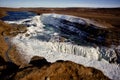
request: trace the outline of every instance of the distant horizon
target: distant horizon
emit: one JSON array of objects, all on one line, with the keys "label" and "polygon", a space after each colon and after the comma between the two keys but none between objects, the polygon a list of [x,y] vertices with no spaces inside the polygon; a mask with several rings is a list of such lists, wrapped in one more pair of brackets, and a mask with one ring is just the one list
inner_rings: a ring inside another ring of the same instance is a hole
[{"label": "distant horizon", "polygon": [[0,5],[0,8],[120,8],[120,7],[1,7]]},{"label": "distant horizon", "polygon": [[100,1],[96,0],[75,0],[77,1],[73,0],[63,0],[59,1],[55,0],[0,0],[0,7],[4,7],[15,8],[39,8],[37,7],[41,8],[39,7],[44,8],[64,8],[75,7],[90,8],[120,8],[120,1],[118,0],[98,0]]}]

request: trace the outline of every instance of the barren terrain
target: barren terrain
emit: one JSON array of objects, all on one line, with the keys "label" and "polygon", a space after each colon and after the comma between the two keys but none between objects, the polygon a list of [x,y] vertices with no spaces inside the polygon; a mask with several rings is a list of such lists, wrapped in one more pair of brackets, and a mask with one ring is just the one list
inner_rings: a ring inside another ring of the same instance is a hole
[{"label": "barren terrain", "polygon": [[[9,56],[12,61],[13,62],[9,62],[6,58],[6,56],[5,54],[9,47],[5,40],[5,37],[12,37],[22,32],[26,32],[26,30],[25,26],[21,25],[12,25],[5,23],[2,21],[0,21],[0,62],[0,79],[5,80],[40,80],[71,80],[69,79],[76,80],[93,80],[91,79],[98,80],[109,80],[102,72],[94,68],[89,67],[85,67],[83,66],[70,61],[59,61],[52,63],[48,62],[46,59],[39,57],[35,56],[37,57],[32,58],[29,64],[26,64],[17,50],[15,45],[12,46],[10,51],[9,52]],[[108,30],[109,34],[112,34],[106,37],[106,45],[110,45],[112,41],[115,45],[119,45],[120,43],[119,44],[120,35],[118,35],[118,34],[120,30],[120,8],[107,8],[109,9],[101,8],[100,9],[94,8],[0,8],[0,17],[6,16],[7,15],[7,11],[29,11],[34,12],[38,14],[47,13],[55,13],[64,14],[81,17],[87,18],[92,20],[105,26]],[[114,39],[111,39],[112,38]]]}]

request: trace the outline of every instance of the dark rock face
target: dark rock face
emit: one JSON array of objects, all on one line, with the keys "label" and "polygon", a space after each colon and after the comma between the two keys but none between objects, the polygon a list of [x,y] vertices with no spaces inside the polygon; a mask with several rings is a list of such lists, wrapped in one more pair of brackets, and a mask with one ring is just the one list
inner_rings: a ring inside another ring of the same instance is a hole
[{"label": "dark rock face", "polygon": [[4,59],[3,60],[1,56],[0,58],[0,62],[2,62],[0,65],[0,80],[10,80],[8,79],[12,78],[13,74],[14,76],[15,74],[18,70],[19,67],[15,64],[11,62],[5,62]]},{"label": "dark rock face", "polygon": [[45,58],[37,56],[35,56],[31,59],[30,64],[31,64],[38,67],[41,67],[45,65],[49,65],[51,63],[47,62],[47,60]]},{"label": "dark rock face", "polygon": [[0,56],[0,66],[5,64],[5,63],[4,59]]}]

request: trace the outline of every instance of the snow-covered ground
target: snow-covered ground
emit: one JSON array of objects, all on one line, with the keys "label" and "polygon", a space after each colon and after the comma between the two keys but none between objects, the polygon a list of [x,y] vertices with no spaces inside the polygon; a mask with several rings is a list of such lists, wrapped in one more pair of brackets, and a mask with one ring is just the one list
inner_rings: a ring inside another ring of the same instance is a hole
[{"label": "snow-covered ground", "polygon": [[[64,15],[52,14],[41,14],[43,15],[34,16],[36,17],[21,20],[17,21],[5,21],[8,23],[24,24],[28,26],[27,29],[29,30],[25,33],[19,34],[11,39],[11,42],[16,45],[21,55],[24,55],[24,58],[29,62],[32,57],[36,55],[39,56],[45,57],[49,62],[54,62],[57,60],[69,60],[82,65],[87,66],[93,67],[102,71],[105,75],[114,80],[119,80],[120,78],[119,73],[120,75],[120,67],[116,64],[111,64],[110,65],[109,60],[116,58],[117,56],[114,49],[115,48],[119,50],[120,50],[120,46],[115,46],[110,48],[104,47],[100,47],[98,46],[94,47],[90,45],[89,47],[88,43],[86,47],[86,45],[78,45],[77,42],[81,43],[85,40],[81,39],[88,34],[76,28],[72,25],[71,26],[67,26],[67,25],[60,22],[63,20],[68,20],[66,21],[81,23],[79,24],[84,25],[90,23],[90,21],[82,18],[81,19],[77,17]],[[71,33],[75,32],[74,35]],[[25,36],[28,34],[29,34],[29,36]],[[92,21],[91,22],[93,25]]]}]

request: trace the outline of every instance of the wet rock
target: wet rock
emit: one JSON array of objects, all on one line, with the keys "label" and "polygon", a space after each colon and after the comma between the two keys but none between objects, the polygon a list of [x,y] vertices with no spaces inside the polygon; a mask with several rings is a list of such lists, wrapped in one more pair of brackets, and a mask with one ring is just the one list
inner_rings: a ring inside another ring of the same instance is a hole
[{"label": "wet rock", "polygon": [[36,56],[32,57],[32,58],[30,62],[30,64],[35,65],[33,66],[41,67],[45,65],[49,65],[51,63],[47,62],[47,60],[45,58],[37,56]]}]

